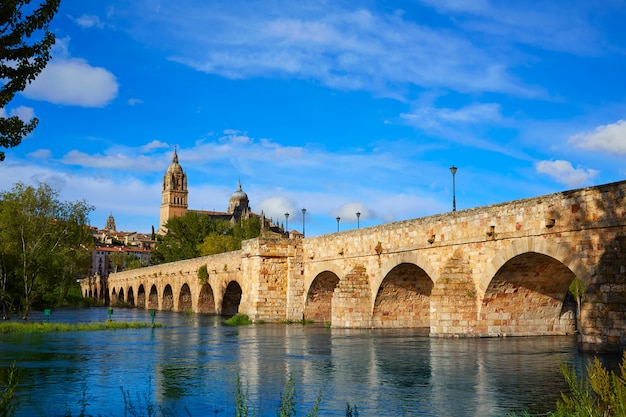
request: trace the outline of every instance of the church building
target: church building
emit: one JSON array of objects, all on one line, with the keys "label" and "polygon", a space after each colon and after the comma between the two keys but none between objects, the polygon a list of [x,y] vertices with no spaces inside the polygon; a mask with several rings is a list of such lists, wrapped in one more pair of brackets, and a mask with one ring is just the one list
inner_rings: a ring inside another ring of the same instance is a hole
[{"label": "church building", "polygon": [[234,224],[241,219],[247,219],[253,217],[257,217],[261,219],[261,229],[283,234],[282,227],[272,224],[271,219],[266,219],[263,212],[259,215],[252,212],[249,205],[249,200],[247,194],[243,191],[240,181],[238,184],[238,189],[231,195],[228,208],[226,212],[195,210],[188,209],[188,197],[187,178],[186,174],[179,163],[177,153],[175,148],[172,161],[165,174],[163,179],[162,196],[162,203],[160,209],[160,222],[158,233],[163,234],[167,233],[166,223],[172,217],[185,215],[189,211],[209,216],[215,219],[225,220]]}]

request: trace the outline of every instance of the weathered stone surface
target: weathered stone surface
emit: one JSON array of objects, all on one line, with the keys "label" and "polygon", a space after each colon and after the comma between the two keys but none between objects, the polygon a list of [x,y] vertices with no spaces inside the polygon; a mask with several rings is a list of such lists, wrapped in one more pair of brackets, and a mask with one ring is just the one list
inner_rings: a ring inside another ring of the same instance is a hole
[{"label": "weathered stone surface", "polygon": [[[575,304],[566,300],[569,284],[577,276],[586,286],[580,318],[581,345],[585,350],[606,349],[620,350],[626,347],[626,181],[528,199],[304,239],[257,239],[244,242],[240,251],[118,273],[110,276],[106,289],[86,279],[82,283],[85,294],[99,294],[106,290],[112,302],[119,299],[143,308],[182,310],[222,313],[226,301],[233,303],[232,284],[236,282],[240,298],[237,309],[253,318],[274,321],[308,318],[331,322],[333,327],[426,327],[432,336],[560,335],[575,332]],[[209,273],[208,283],[201,284],[196,271],[205,264]]]}]

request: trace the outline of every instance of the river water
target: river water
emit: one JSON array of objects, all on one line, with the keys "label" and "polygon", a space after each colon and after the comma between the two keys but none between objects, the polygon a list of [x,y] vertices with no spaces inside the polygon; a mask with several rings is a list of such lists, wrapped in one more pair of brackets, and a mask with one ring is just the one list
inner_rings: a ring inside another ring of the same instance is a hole
[{"label": "river water", "polygon": [[[124,391],[136,408],[148,416],[147,406],[154,406],[179,415],[204,416],[235,416],[235,380],[238,374],[258,417],[275,415],[290,374],[295,384],[297,416],[306,416],[321,393],[319,416],[345,416],[347,405],[356,406],[359,416],[505,416],[515,411],[527,410],[536,414],[552,410],[561,392],[567,388],[559,371],[558,362],[572,364],[579,369],[588,359],[578,354],[574,337],[493,338],[489,339],[449,339],[431,338],[409,330],[376,330],[332,329],[316,326],[270,324],[236,327],[222,326],[220,317],[178,313],[156,312],[156,321],[163,324],[163,328],[21,335],[0,335],[0,366],[6,367],[15,361],[20,371],[18,416],[79,414],[83,408],[89,415],[124,416]],[[72,322],[105,321],[108,309],[94,309],[53,311],[49,321]],[[112,320],[152,322],[148,311],[133,309],[115,309]],[[44,320],[43,315],[32,314],[31,321]]]}]

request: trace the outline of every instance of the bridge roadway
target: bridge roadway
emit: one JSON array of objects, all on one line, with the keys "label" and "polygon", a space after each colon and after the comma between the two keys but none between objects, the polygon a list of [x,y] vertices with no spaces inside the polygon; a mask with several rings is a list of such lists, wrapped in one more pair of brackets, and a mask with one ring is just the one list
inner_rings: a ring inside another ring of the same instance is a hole
[{"label": "bridge roadway", "polygon": [[[228,315],[241,312],[256,320],[277,321],[309,319],[328,322],[334,327],[363,328],[422,328],[432,336],[459,337],[561,335],[579,332],[582,349],[588,351],[623,350],[626,346],[626,181],[563,192],[544,196],[308,238],[256,239],[243,242],[242,249],[238,251],[111,274],[107,283],[88,278],[81,282],[85,296],[104,297],[115,303],[156,310],[190,311]],[[576,303],[568,293],[568,287],[576,276],[583,282],[585,288],[578,326],[576,322]],[[201,281],[198,272],[204,264],[209,278]]]}]

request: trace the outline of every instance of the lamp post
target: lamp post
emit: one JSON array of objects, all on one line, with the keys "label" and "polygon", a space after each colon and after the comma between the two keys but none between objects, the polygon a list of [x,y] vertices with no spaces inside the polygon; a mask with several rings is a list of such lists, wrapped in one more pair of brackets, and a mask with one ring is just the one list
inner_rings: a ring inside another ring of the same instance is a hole
[{"label": "lamp post", "polygon": [[457,171],[457,167],[454,166],[450,167],[450,172],[452,173],[453,187],[453,207],[452,211],[456,211],[456,207],[455,188],[455,175]]},{"label": "lamp post", "polygon": [[287,213],[289,212],[285,213],[286,222],[286,226],[285,231],[287,234],[288,237],[288,223],[289,213]]},{"label": "lamp post", "polygon": [[360,217],[361,213],[360,212],[356,212],[357,220],[357,227],[359,230],[360,226]]},{"label": "lamp post", "polygon": [[302,226],[302,234],[304,238],[305,236],[305,222],[306,208],[302,208]]},{"label": "lamp post", "polygon": [[337,226],[337,232],[339,232],[339,227],[340,219],[342,219],[338,216],[337,218],[336,216]]}]

